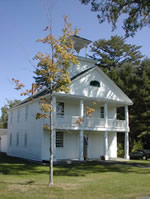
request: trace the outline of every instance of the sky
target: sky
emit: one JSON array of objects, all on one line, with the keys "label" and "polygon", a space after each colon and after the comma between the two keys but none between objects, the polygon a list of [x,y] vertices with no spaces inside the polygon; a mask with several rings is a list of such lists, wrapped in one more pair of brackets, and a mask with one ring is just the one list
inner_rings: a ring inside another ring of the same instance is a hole
[{"label": "sky", "polygon": [[[43,30],[48,24],[52,23],[53,34],[57,37],[61,35],[64,22],[63,17],[68,15],[69,21],[73,23],[73,27],[80,28],[79,36],[86,38],[92,41],[95,41],[99,39],[110,39],[111,35],[116,35],[123,36],[124,33],[121,27],[120,21],[116,30],[112,33],[111,25],[107,23],[101,24],[98,23],[98,19],[96,17],[96,13],[90,12],[90,4],[86,6],[81,4],[79,0],[0,0],[0,108],[7,103],[6,99],[10,100],[19,99],[24,99],[20,96],[20,92],[15,90],[11,80],[13,78],[21,80],[21,82],[25,84],[26,88],[30,89],[32,84],[34,80],[33,78],[34,74],[33,74],[35,62],[33,59],[37,52],[44,50],[50,50],[42,44],[35,42],[39,38],[43,38],[46,34]],[[137,32],[134,38],[130,38],[125,41],[128,43],[142,46],[141,51],[144,56],[149,57],[150,47],[150,38],[149,40],[150,32],[150,28],[147,27]]]}]

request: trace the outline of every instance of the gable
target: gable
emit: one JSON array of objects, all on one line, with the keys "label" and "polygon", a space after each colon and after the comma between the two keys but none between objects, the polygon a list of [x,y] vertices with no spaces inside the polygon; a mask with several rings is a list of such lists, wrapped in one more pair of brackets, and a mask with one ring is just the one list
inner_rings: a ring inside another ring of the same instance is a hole
[{"label": "gable", "polygon": [[[89,97],[94,98],[101,99],[105,101],[116,101],[127,104],[131,105],[132,103],[132,102],[125,94],[102,70],[97,67],[93,68],[92,68],[86,72],[80,75],[71,82],[70,89],[70,94],[75,95]],[[99,82],[100,83],[100,87],[96,86],[93,86],[94,82],[94,80],[96,85],[98,85],[99,84],[95,82]]]}]

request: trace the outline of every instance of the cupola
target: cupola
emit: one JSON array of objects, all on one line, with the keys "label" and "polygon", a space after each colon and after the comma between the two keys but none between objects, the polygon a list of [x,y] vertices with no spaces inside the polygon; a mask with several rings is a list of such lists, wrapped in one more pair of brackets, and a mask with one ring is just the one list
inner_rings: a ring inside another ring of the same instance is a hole
[{"label": "cupola", "polygon": [[87,48],[88,46],[92,41],[86,39],[75,35],[73,35],[72,37],[71,35],[74,45],[74,49],[76,52],[78,56],[79,54],[81,49],[85,48],[85,58],[87,55]]}]

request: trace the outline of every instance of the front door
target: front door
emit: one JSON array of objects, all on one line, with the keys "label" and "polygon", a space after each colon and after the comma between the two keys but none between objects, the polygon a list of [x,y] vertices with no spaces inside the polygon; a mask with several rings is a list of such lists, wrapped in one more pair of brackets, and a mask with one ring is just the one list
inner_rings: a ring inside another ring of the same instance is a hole
[{"label": "front door", "polygon": [[83,154],[84,160],[86,160],[88,156],[88,152],[87,154],[88,150],[88,136],[86,134],[84,137],[84,143],[83,150]]},{"label": "front door", "polygon": [[0,153],[1,151],[1,137],[0,139]]}]

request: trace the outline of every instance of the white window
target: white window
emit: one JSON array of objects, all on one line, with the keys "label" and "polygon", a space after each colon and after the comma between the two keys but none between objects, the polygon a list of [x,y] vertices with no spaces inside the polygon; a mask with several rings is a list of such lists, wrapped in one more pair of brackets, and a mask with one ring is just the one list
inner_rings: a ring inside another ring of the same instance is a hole
[{"label": "white window", "polygon": [[100,118],[104,118],[104,107],[100,107]]},{"label": "white window", "polygon": [[19,133],[17,133],[16,136],[16,146],[20,145],[19,144]]},{"label": "white window", "polygon": [[25,107],[25,120],[29,119],[28,118],[29,106],[27,104]]},{"label": "white window", "polygon": [[27,144],[27,133],[25,133],[24,136],[24,145],[26,148]]},{"label": "white window", "polygon": [[100,86],[100,82],[95,80],[90,82],[90,86],[97,87],[99,88]]},{"label": "white window", "polygon": [[56,132],[56,147],[58,148],[62,148],[64,145],[64,133],[62,132]]},{"label": "white window", "polygon": [[12,125],[13,113],[13,112],[10,112],[10,122]]},{"label": "white window", "polygon": [[64,103],[62,102],[57,102],[56,108],[56,112],[57,116],[63,117],[64,115]]},{"label": "white window", "polygon": [[20,120],[20,109],[18,109],[17,112],[17,122],[21,121]]},{"label": "white window", "polygon": [[10,133],[10,136],[9,145],[12,146],[12,133]]}]

